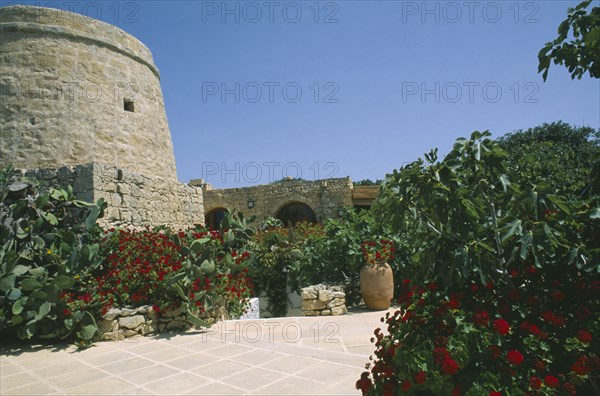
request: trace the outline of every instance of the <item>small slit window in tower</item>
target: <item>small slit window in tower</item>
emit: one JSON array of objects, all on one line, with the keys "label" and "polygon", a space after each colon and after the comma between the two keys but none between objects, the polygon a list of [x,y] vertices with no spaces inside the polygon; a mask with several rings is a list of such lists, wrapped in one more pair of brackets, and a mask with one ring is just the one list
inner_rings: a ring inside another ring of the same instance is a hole
[{"label": "small slit window in tower", "polygon": [[124,110],[130,112],[135,112],[134,104],[133,100],[129,99],[124,99]]}]

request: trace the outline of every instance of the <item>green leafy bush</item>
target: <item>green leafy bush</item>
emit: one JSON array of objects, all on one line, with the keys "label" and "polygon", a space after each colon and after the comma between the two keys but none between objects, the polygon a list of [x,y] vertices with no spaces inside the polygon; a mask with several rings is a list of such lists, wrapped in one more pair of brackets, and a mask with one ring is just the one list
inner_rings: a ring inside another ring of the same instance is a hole
[{"label": "green leafy bush", "polygon": [[9,168],[0,172],[0,278],[0,328],[4,335],[14,333],[22,339],[35,337],[46,338],[63,338],[72,334],[84,343],[89,342],[97,331],[94,318],[85,311],[67,315],[67,308],[60,297],[61,293],[76,288],[76,279],[92,271],[100,263],[99,246],[94,240],[99,231],[95,221],[101,215],[106,204],[100,199],[96,205],[76,200],[71,188],[38,190],[38,183],[34,180],[15,180],[13,171]]},{"label": "green leafy bush", "polygon": [[250,274],[257,294],[264,292],[268,300],[267,309],[275,316],[285,316],[287,312],[288,290],[298,292],[301,286],[299,275],[301,271],[299,260],[302,254],[295,246],[294,232],[295,228],[285,228],[281,226],[269,227],[257,232],[250,241],[249,247],[251,251]]},{"label": "green leafy bush", "polygon": [[597,337],[600,333],[600,318],[595,314],[600,308],[600,196],[593,195],[581,200],[557,193],[550,179],[527,174],[526,160],[517,164],[487,133],[474,132],[469,139],[459,139],[452,150],[442,161],[438,161],[436,151],[426,155],[426,162],[419,160],[388,176],[375,208],[378,221],[387,222],[396,233],[406,236],[409,259],[401,270],[406,280],[400,294],[401,310],[385,318],[389,334],[377,329],[375,359],[356,385],[365,394],[463,395],[585,394],[596,394],[600,370]]}]

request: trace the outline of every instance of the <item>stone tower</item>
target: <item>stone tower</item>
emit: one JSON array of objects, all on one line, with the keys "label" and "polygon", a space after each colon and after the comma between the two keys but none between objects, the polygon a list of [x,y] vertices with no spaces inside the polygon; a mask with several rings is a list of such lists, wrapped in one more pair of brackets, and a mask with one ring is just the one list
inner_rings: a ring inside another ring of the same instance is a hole
[{"label": "stone tower", "polygon": [[158,70],[147,47],[135,38],[120,29],[103,22],[74,13],[46,8],[25,6],[0,7],[0,167],[11,164],[26,176],[38,179],[49,185],[72,186],[78,198],[95,202],[102,197],[108,204],[101,226],[128,226],[167,225],[177,228],[204,223],[203,190],[178,182],[171,138],[166,117]]},{"label": "stone tower", "polygon": [[176,181],[176,172],[172,143],[165,112],[158,70],[147,47],[135,38],[118,28],[103,22],[74,13],[39,7],[11,6],[0,8],[0,165],[12,164],[19,168],[56,168],[61,166],[95,163],[107,164],[133,172]]}]

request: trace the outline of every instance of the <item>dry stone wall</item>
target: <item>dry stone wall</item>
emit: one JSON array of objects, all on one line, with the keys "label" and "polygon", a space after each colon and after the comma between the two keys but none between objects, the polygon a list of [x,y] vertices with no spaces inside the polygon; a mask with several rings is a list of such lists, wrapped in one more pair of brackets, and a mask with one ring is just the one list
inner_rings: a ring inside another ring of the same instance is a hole
[{"label": "dry stone wall", "polygon": [[91,164],[45,169],[18,170],[20,175],[40,180],[43,185],[65,187],[71,184],[78,199],[95,202],[102,197],[109,204],[103,219],[99,219],[99,224],[106,227],[134,227],[166,225],[176,228],[183,228],[204,223],[203,197],[201,189],[167,179],[143,175],[110,165],[91,163]]},{"label": "dry stone wall", "polygon": [[[292,180],[263,185],[239,188],[221,189],[213,189],[208,185],[203,185],[205,213],[209,213],[212,209],[225,208],[240,210],[246,217],[255,216],[259,222],[269,217],[276,217],[277,213],[287,204],[298,202],[308,205],[315,213],[318,221],[328,218],[338,217],[340,209],[353,205],[352,196],[352,190],[353,186],[350,178],[338,178],[313,181],[297,180]],[[249,209],[247,204],[249,200],[253,201],[254,207]]]},{"label": "dry stone wall", "polygon": [[177,181],[172,143],[165,112],[158,70],[147,47],[135,38],[118,28],[95,19],[69,12],[39,7],[11,6],[0,8],[0,166],[10,164],[20,168],[51,168],[95,162],[112,164],[151,176],[156,176]]},{"label": "dry stone wall", "polygon": [[348,312],[346,305],[345,294],[342,286],[328,286],[320,284],[307,287],[302,289],[302,314],[305,316],[337,316],[346,314]]},{"label": "dry stone wall", "polygon": [[[187,320],[186,315],[180,310],[156,312],[152,306],[142,306],[134,308],[113,308],[107,311],[98,322],[99,335],[101,340],[118,341],[138,335],[144,335],[169,331],[178,331],[185,330],[195,327],[193,323]],[[219,307],[214,309],[209,313],[204,313],[202,319],[211,325],[219,321],[227,319],[227,314],[224,307]]]}]

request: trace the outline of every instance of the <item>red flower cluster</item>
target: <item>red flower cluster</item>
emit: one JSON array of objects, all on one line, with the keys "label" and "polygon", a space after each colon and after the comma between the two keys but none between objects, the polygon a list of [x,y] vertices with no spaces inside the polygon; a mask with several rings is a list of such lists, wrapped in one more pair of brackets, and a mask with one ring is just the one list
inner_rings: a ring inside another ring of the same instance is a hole
[{"label": "red flower cluster", "polygon": [[[595,388],[592,384],[600,379],[600,346],[594,333],[600,325],[600,318],[592,313],[600,311],[600,282],[570,266],[561,267],[560,272],[526,265],[524,268],[508,268],[511,279],[510,285],[500,282],[483,285],[473,283],[459,290],[444,291],[436,281],[417,285],[408,280],[401,281],[398,291],[398,302],[402,308],[382,319],[387,325],[387,334],[380,330],[375,341],[375,361],[370,375],[361,378],[363,384],[368,384],[369,393],[377,394],[390,387],[388,378],[398,378],[398,392],[405,381],[409,381],[408,394],[435,394],[442,374],[445,389],[454,389],[452,394],[461,395],[473,389],[473,384],[495,376],[495,382],[489,382],[488,393],[493,394],[522,393],[532,396],[551,391],[561,395],[593,394]],[[425,361],[428,370],[412,371]],[[386,375],[381,370],[382,366],[386,368]],[[518,290],[512,285],[521,285]]]},{"label": "red flower cluster", "polygon": [[434,362],[439,366],[441,366],[442,373],[449,375],[454,375],[459,369],[459,367],[455,360],[452,358],[446,348],[442,347],[433,349],[433,354]]},{"label": "red flower cluster", "polygon": [[494,321],[493,325],[494,329],[497,333],[501,335],[505,335],[509,333],[510,329],[510,327],[509,323],[505,320],[501,318],[499,318]]},{"label": "red flower cluster", "polygon": [[378,241],[366,241],[361,244],[362,253],[366,263],[375,264],[392,260],[395,252],[394,243],[391,241],[382,239]]},{"label": "red flower cluster", "polygon": [[520,365],[523,361],[524,357],[518,350],[512,350],[507,353],[507,354],[506,358],[509,363],[516,366]]}]

